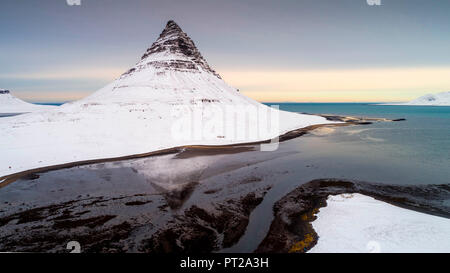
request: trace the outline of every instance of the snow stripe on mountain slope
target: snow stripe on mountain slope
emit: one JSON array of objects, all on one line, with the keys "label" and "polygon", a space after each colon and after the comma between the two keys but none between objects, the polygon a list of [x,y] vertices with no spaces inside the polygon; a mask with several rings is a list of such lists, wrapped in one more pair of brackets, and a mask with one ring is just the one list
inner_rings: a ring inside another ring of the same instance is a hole
[{"label": "snow stripe on mountain slope", "polygon": [[[265,132],[243,138],[235,136],[243,130],[232,123],[220,122],[225,119],[234,120],[234,114],[223,111],[227,107],[235,108],[253,106],[259,109],[268,109],[268,107],[240,94],[236,89],[226,84],[215,71],[211,69],[199,52],[192,41],[179,27],[175,22],[169,21],[157,41],[149,48],[136,65],[113,82],[84,99],[63,105],[52,111],[0,119],[0,149],[2,153],[0,160],[0,176],[35,168],[83,160],[108,158],[149,152],[167,148],[193,144],[210,145],[232,144],[270,139],[288,131],[316,124],[331,123],[322,117],[278,111],[280,123],[276,131]],[[196,122],[201,122],[214,131],[207,137],[195,135],[187,136],[183,130],[173,130],[178,126],[195,127]],[[247,126],[255,124],[255,119],[244,122]],[[248,132],[256,133],[253,126]],[[259,121],[267,121],[260,117]]]},{"label": "snow stripe on mountain slope", "polygon": [[9,90],[0,89],[0,114],[13,113],[22,113],[39,111],[54,108],[55,106],[38,105],[34,104],[28,103],[12,95]]}]

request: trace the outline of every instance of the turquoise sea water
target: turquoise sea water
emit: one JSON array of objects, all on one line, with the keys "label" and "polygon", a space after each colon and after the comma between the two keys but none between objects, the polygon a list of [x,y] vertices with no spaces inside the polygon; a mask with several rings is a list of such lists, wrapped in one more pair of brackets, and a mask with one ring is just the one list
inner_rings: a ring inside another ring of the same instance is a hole
[{"label": "turquoise sea water", "polygon": [[318,114],[358,115],[373,117],[385,117],[389,118],[404,117],[411,117],[427,119],[430,118],[450,119],[450,107],[442,106],[410,106],[388,105],[379,105],[371,103],[265,103],[268,105],[279,105],[281,110],[296,112],[302,112]]},{"label": "turquoise sea water", "polygon": [[[361,103],[281,103],[279,109],[295,112],[315,113],[375,117],[383,117],[392,119],[405,118],[407,121],[393,122],[381,122],[365,126],[355,126],[340,128],[325,137],[315,137],[293,141],[298,143],[309,142],[309,146],[303,145],[302,151],[312,147],[328,161],[333,160],[346,162],[342,166],[342,170],[364,171],[380,181],[409,184],[450,183],[450,107],[410,106],[392,106]],[[350,171],[347,175],[352,176]]]}]

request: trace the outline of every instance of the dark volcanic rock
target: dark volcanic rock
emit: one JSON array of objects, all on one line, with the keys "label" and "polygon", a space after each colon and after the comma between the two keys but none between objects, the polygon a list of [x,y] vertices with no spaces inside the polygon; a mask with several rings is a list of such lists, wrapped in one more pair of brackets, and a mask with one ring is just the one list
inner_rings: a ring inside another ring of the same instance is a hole
[{"label": "dark volcanic rock", "polygon": [[261,203],[265,195],[270,188],[267,188],[262,191],[252,192],[239,199],[230,199],[222,203],[216,204],[214,212],[196,206],[192,206],[176,219],[172,224],[157,232],[150,238],[145,240],[139,250],[143,252],[164,253],[205,253],[214,251],[229,247],[237,243],[244,233],[249,222],[250,213]]},{"label": "dark volcanic rock", "polygon": [[[127,201],[126,203],[137,202],[136,198],[144,198],[141,196],[125,196],[106,199],[101,197],[85,198],[29,209],[7,216],[0,216],[0,251],[48,252],[67,252],[66,245],[69,241],[77,241],[81,244],[83,252],[123,252],[126,246],[123,240],[128,239],[133,228],[136,228],[136,224],[131,221],[115,221],[121,215],[102,214],[102,209],[98,209],[94,215],[92,212],[100,202],[107,202],[109,206],[122,199]],[[88,206],[91,210],[85,210],[84,206]],[[148,200],[140,202],[152,202]],[[149,222],[145,225],[151,226]]]},{"label": "dark volcanic rock", "polygon": [[[169,21],[157,40],[147,49],[140,62],[136,67],[131,69],[122,75],[122,77],[129,75],[140,69],[151,66],[162,71],[167,70],[184,71],[198,73],[200,69],[211,73],[219,78],[221,76],[215,72],[208,64],[199,51],[192,40],[188,36],[173,20]],[[156,54],[169,54],[172,59],[145,62],[150,57]]]}]

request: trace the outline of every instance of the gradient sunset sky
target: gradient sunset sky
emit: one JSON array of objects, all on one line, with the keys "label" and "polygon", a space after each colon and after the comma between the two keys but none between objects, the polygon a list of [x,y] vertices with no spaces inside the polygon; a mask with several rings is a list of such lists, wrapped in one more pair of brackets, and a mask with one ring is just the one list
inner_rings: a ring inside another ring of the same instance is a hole
[{"label": "gradient sunset sky", "polygon": [[106,85],[136,63],[145,51],[157,38],[169,19],[174,19],[192,39],[209,63],[228,83],[254,99],[269,102],[363,102],[406,101],[428,93],[450,91],[450,1],[404,0],[381,0],[382,6],[369,6],[366,0],[192,0],[173,1],[135,0],[81,0],[81,6],[68,6],[65,0],[32,1],[2,0],[0,10],[0,88],[9,89],[16,96],[34,102],[66,101],[81,98]]}]

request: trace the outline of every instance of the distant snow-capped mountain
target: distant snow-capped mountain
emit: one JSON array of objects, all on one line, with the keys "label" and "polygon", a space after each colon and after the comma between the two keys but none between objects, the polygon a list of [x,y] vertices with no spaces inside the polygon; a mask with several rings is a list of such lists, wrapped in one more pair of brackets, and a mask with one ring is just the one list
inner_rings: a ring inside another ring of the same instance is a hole
[{"label": "distant snow-capped mountain", "polygon": [[448,92],[443,92],[435,94],[428,94],[420,97],[411,101],[404,103],[388,103],[378,104],[381,105],[391,105],[422,106],[450,106],[450,91]]},{"label": "distant snow-capped mountain", "polygon": [[435,94],[428,94],[420,97],[409,102],[405,103],[405,105],[420,105],[441,106],[450,106],[450,91],[448,92],[443,92]]},{"label": "distant snow-capped mountain", "polygon": [[[266,118],[261,113],[271,109],[243,95],[223,81],[219,75],[210,67],[193,42],[174,21],[169,21],[157,40],[146,51],[137,64],[111,83],[84,99],[63,105],[54,110],[4,119],[0,119],[0,149],[2,153],[0,160],[0,176],[41,167],[79,161],[117,157],[138,154],[187,145],[222,145],[267,140],[289,131],[317,124],[332,123],[321,117],[274,110],[277,119]],[[276,130],[264,131],[259,130],[262,126],[252,126],[267,122],[276,126]],[[249,112],[238,126],[235,121],[242,109]]]},{"label": "distant snow-capped mountain", "polygon": [[54,108],[54,106],[39,105],[28,103],[12,95],[9,90],[1,89],[0,90],[0,114],[5,113],[3,114],[10,113],[19,113],[32,112],[39,111],[47,109]]}]

